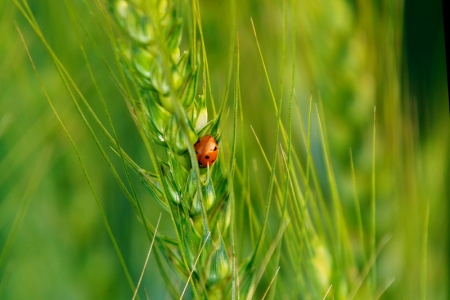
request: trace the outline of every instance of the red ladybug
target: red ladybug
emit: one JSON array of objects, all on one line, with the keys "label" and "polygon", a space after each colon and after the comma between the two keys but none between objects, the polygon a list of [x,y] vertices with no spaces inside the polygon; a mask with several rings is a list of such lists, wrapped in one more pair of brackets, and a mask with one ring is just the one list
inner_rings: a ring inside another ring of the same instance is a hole
[{"label": "red ladybug", "polygon": [[198,162],[200,167],[206,168],[208,165],[211,166],[213,165],[217,158],[219,150],[218,145],[215,139],[211,135],[207,135],[200,138],[194,145]]}]

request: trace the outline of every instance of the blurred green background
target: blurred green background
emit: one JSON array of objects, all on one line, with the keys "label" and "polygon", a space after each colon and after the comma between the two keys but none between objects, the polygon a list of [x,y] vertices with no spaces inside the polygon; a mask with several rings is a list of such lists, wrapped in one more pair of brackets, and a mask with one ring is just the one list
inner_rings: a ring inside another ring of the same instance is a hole
[{"label": "blurred green background", "polygon": [[[395,279],[384,295],[384,299],[417,299],[423,275],[427,277],[427,299],[445,299],[449,298],[448,219],[449,206],[450,132],[447,79],[441,5],[440,1],[420,2],[318,0],[298,2],[293,9],[294,22],[290,24],[296,31],[295,76],[296,102],[305,121],[311,92],[314,101],[323,103],[332,157],[347,222],[357,228],[356,217],[352,210],[353,195],[349,152],[352,148],[364,226],[369,227],[372,160],[373,109],[377,106],[377,239],[393,236],[376,263],[380,285]],[[16,27],[21,30],[43,83],[65,125],[77,145],[133,278],[138,279],[149,245],[143,228],[113,177],[75,107],[53,63],[41,42],[11,0],[0,1],[0,262],[0,299],[131,299],[130,291],[73,147],[53,113],[35,76]],[[273,149],[275,117],[269,91],[251,25],[253,19],[274,92],[279,95],[282,57],[283,5],[281,1],[248,1],[237,3],[237,29],[239,34],[241,63],[241,85],[244,119],[242,134],[247,141],[245,157],[249,163],[262,163],[263,159],[250,127],[254,128],[269,158]],[[73,6],[96,41],[95,47],[85,35],[81,37],[103,96],[106,100],[121,142],[128,154],[145,167],[151,165],[123,101],[96,47],[113,67],[113,50],[96,19],[82,2],[72,1]],[[31,8],[45,37],[84,95],[106,123],[106,118],[84,62],[74,28],[63,1],[30,1]],[[226,82],[231,16],[228,2],[201,1],[203,27],[216,106],[222,98]],[[143,283],[152,299],[168,298],[154,260],[151,257]],[[137,190],[149,219],[155,223],[161,211],[135,177]],[[322,180],[326,181],[317,132],[312,130],[312,149]],[[427,204],[429,202],[429,226],[426,270],[422,266],[423,233]],[[262,170],[255,175],[255,182],[265,186],[270,172]],[[163,214],[161,230],[171,233],[169,216]],[[301,149],[299,128],[294,128],[293,137],[297,149]],[[104,144],[109,156],[120,167],[119,161],[104,139]],[[288,54],[286,66],[290,66],[294,57]],[[285,67],[285,77],[290,79],[291,69]],[[238,153],[238,165],[244,156]],[[288,84],[283,93],[288,96]]]}]

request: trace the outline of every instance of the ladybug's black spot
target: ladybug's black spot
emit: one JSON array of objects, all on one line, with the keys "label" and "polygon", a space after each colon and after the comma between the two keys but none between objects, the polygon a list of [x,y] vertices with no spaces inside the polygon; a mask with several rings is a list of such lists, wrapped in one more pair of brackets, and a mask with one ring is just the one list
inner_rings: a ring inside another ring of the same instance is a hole
[{"label": "ladybug's black spot", "polygon": [[216,151],[217,150],[217,146],[216,148],[215,146],[213,151]]},{"label": "ladybug's black spot", "polygon": [[211,158],[209,156],[205,156],[206,160],[207,159]]}]

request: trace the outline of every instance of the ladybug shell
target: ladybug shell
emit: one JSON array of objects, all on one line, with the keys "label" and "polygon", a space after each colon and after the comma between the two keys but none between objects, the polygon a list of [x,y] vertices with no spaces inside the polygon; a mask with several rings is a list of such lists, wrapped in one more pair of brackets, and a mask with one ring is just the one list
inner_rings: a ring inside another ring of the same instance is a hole
[{"label": "ladybug shell", "polygon": [[200,167],[206,168],[208,165],[211,166],[213,165],[217,158],[219,150],[218,145],[215,139],[210,135],[206,135],[199,139],[194,145],[198,162]]}]

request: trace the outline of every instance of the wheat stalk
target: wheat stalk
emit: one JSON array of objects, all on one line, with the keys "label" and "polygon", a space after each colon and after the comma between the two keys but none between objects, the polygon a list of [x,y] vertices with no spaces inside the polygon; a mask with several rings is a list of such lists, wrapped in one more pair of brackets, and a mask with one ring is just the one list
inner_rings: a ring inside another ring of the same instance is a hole
[{"label": "wheat stalk", "polygon": [[[192,273],[193,290],[196,297],[222,294],[229,290],[231,266],[228,253],[222,237],[227,235],[229,223],[230,200],[228,184],[229,176],[220,160],[212,166],[205,169],[198,169],[193,147],[194,143],[201,137],[207,134],[215,137],[220,147],[220,113],[212,120],[208,121],[206,99],[204,95],[196,96],[200,61],[194,49],[188,49],[181,54],[180,45],[183,26],[183,21],[174,2],[169,0],[153,1],[109,1],[112,14],[122,30],[122,37],[118,43],[124,69],[137,91],[137,97],[129,101],[133,116],[146,138],[163,147],[167,156],[156,160],[157,173],[151,173],[135,166],[152,195],[171,215],[178,240],[176,246],[164,244],[164,257],[168,258],[169,265],[187,281]],[[201,253],[199,249],[204,242],[205,247]]]}]

